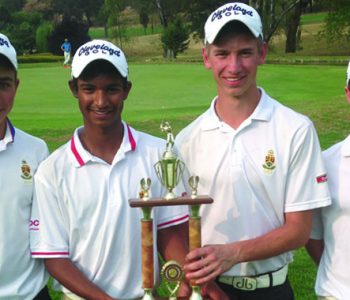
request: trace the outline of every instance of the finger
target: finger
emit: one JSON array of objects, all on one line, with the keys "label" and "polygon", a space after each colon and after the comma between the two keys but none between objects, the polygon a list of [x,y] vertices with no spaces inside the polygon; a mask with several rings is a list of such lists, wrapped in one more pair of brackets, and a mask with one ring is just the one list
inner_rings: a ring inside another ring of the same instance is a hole
[{"label": "finger", "polygon": [[206,249],[202,248],[198,248],[189,252],[186,256],[185,261],[188,262],[195,260],[198,260],[202,258],[206,253]]}]

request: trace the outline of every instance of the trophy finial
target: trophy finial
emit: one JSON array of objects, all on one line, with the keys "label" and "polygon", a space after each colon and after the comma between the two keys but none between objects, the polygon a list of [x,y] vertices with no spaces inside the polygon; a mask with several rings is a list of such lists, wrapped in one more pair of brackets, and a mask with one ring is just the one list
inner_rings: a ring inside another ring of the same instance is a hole
[{"label": "trophy finial", "polygon": [[149,198],[149,191],[151,183],[151,179],[149,178],[142,178],[140,181],[140,185],[141,187],[139,195],[142,200],[148,200]]},{"label": "trophy finial", "polygon": [[197,197],[197,193],[199,178],[199,176],[191,176],[188,181],[189,185],[190,186],[192,191],[191,198],[195,198]]}]

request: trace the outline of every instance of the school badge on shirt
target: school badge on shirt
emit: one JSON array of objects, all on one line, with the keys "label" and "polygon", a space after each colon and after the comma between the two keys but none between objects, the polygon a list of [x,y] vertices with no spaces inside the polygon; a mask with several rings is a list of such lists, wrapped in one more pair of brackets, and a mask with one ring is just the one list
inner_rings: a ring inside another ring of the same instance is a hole
[{"label": "school badge on shirt", "polygon": [[271,174],[275,168],[276,167],[275,162],[275,158],[274,151],[269,149],[265,157],[265,161],[263,165],[262,166],[265,172],[269,174]]},{"label": "school badge on shirt", "polygon": [[21,167],[21,173],[22,171],[21,178],[23,178],[26,182],[27,180],[27,182],[32,180],[31,169],[28,163],[24,160],[22,160]]}]

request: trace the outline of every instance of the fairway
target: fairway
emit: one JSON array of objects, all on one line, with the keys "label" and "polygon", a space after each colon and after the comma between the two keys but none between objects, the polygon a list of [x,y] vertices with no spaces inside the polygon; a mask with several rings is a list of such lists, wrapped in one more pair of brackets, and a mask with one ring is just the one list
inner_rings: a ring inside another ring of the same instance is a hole
[{"label": "fairway", "polygon": [[[215,84],[211,77],[211,73],[206,70],[202,64],[140,64],[130,64],[130,79],[133,83],[133,87],[124,107],[124,119],[132,126],[138,129],[158,136],[162,135],[159,129],[160,120],[165,119],[170,121],[176,133],[207,108],[216,93]],[[265,65],[260,68],[258,76],[258,82],[270,95],[286,105],[309,116],[315,123],[323,149],[343,139],[350,131],[350,108],[345,100],[344,91],[346,66],[304,66],[282,65]],[[65,69],[58,63],[51,64],[21,65],[19,72],[20,84],[14,108],[10,116],[14,125],[47,141],[51,152],[66,141],[72,136],[74,128],[82,124],[77,102],[70,93],[67,82],[70,78],[70,69]],[[290,267],[290,279],[295,290],[297,300],[315,299],[313,292],[315,269],[314,265],[303,250],[297,250],[295,261]]]},{"label": "fairway", "polygon": [[[200,64],[130,64],[130,76],[133,86],[124,108],[124,119],[135,128],[160,136],[158,125],[162,119],[170,120],[176,132],[207,108],[215,94],[215,83],[211,78],[211,74]],[[304,66],[282,65],[265,65],[259,70],[258,82],[270,95],[286,105],[309,116],[314,122],[319,133],[322,147],[325,148],[345,137],[350,130],[350,122],[348,116],[350,112],[344,97],[345,74],[346,66]],[[11,118],[17,126],[45,139],[48,143],[51,151],[69,138],[74,129],[82,123],[76,100],[72,97],[67,83],[70,78],[70,69],[65,69],[58,63],[50,64],[24,65],[20,66],[19,75],[21,81]]]}]

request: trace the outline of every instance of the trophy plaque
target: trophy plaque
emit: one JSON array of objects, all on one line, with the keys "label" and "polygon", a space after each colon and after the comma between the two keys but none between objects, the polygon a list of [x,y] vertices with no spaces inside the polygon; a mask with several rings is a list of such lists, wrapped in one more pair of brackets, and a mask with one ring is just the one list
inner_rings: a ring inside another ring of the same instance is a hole
[{"label": "trophy plaque", "polygon": [[[202,195],[197,195],[197,189],[200,178],[197,176],[191,176],[188,181],[188,184],[191,189],[191,195],[187,196],[175,196],[174,189],[182,177],[185,165],[177,156],[174,150],[174,138],[170,124],[167,122],[162,122],[160,126],[161,131],[166,133],[166,148],[160,160],[154,164],[155,171],[160,182],[167,191],[165,195],[158,197],[149,197],[149,191],[151,186],[151,182],[150,178],[142,178],[140,181],[140,187],[139,198],[129,200],[130,207],[138,207],[142,209],[143,217],[141,220],[142,282],[144,293],[143,300],[153,300],[154,278],[153,243],[153,221],[151,215],[152,207],[186,205],[190,206],[189,229],[189,246],[190,250],[201,247],[201,219],[199,211],[201,204],[210,204],[214,200],[208,196]],[[184,275],[181,265],[175,261],[172,260],[164,263],[161,272],[161,277],[164,281],[169,293],[169,300],[177,299],[176,295],[181,284]],[[191,282],[192,290],[191,300],[201,300],[200,287]]]}]

